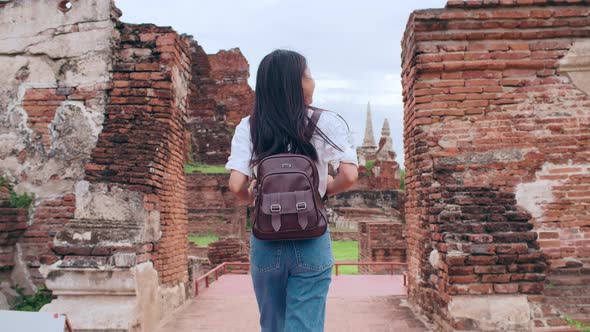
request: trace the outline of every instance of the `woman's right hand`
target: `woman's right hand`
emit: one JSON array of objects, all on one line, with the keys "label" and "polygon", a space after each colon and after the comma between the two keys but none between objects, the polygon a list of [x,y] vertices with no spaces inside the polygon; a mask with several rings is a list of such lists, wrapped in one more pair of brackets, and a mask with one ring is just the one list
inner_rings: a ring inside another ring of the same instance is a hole
[{"label": "woman's right hand", "polygon": [[356,165],[349,163],[343,163],[341,162],[338,169],[338,173],[336,177],[330,180],[331,176],[328,176],[326,194],[328,196],[332,196],[341,192],[345,191],[353,185],[356,181],[358,177],[358,171]]},{"label": "woman's right hand", "polygon": [[334,181],[334,177],[330,175],[328,175],[327,179],[327,183],[328,185],[332,182]]},{"label": "woman's right hand", "polygon": [[254,205],[255,201],[254,186],[255,188],[257,180],[253,180],[250,185],[248,189],[248,204],[253,205]]}]

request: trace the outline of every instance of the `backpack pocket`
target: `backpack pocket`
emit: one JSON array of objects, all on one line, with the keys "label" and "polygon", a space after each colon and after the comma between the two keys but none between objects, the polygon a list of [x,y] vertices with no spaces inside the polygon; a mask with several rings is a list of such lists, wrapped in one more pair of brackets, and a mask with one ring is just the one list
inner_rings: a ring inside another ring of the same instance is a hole
[{"label": "backpack pocket", "polygon": [[258,225],[261,231],[266,232],[273,232],[295,230],[304,230],[310,227],[315,227],[318,222],[318,217],[313,193],[310,188],[309,190],[300,190],[288,192],[278,192],[262,194],[261,198]]}]

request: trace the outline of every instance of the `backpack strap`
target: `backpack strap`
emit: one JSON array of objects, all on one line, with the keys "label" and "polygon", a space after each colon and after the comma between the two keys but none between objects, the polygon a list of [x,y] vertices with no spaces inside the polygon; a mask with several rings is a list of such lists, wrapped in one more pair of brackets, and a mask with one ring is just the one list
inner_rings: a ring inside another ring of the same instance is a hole
[{"label": "backpack strap", "polygon": [[312,125],[312,123],[317,126],[317,123],[322,112],[318,109],[312,109],[313,113],[312,111],[311,121],[309,122],[308,123],[308,127],[307,132],[310,139],[311,140],[312,135],[313,137],[313,131],[314,133],[315,126]]},{"label": "backpack strap", "polygon": [[296,191],[296,209],[298,216],[298,222],[302,229],[304,230],[308,224],[307,211],[307,207],[305,198],[304,193],[303,191]]},{"label": "backpack strap", "polygon": [[[311,122],[308,122],[307,132],[310,139],[311,140],[315,128],[316,127],[311,124],[312,123],[317,126],[317,123],[321,115],[322,111],[319,109],[312,108]],[[252,172],[252,174],[254,179],[258,179],[257,178],[256,170],[253,167]]]},{"label": "backpack strap", "polygon": [[270,200],[271,206],[270,205],[271,216],[271,220],[272,226],[275,231],[279,231],[279,230],[281,226],[281,207],[280,192],[275,195],[270,195]]}]

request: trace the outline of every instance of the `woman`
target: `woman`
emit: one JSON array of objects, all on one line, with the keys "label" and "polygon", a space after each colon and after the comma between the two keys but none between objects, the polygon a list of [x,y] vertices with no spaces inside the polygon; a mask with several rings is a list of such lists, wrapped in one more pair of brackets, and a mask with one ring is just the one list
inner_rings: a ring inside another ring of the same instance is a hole
[{"label": "woman", "polygon": [[[312,113],[313,94],[315,85],[305,58],[296,52],[276,49],[262,60],[257,72],[254,110],[252,114],[243,118],[236,128],[231,145],[231,153],[225,166],[230,171],[229,188],[239,198],[253,204],[253,189],[256,179],[248,186],[248,180],[256,170],[257,163],[267,156],[285,152],[305,154],[314,160],[318,169],[320,195],[325,198],[344,191],[354,184],[358,176],[358,162],[356,152],[349,140],[348,126],[338,114],[323,109],[311,140],[305,138],[305,129]],[[330,282],[334,257],[332,251],[329,230],[318,238],[298,240],[262,241],[251,235],[250,242],[251,274],[260,314],[261,331],[323,331],[326,299]],[[339,171],[335,179],[328,175],[328,162]]]}]

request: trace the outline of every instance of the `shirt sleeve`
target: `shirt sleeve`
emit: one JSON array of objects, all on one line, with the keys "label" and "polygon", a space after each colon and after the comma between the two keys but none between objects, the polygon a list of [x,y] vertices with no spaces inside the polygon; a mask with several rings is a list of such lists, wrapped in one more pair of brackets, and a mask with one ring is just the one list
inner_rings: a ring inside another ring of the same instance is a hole
[{"label": "shirt sleeve", "polygon": [[252,176],[252,171],[249,165],[252,151],[252,146],[247,118],[243,118],[236,127],[231,143],[231,151],[226,164],[225,163],[225,168],[229,170],[234,169],[250,177]]},{"label": "shirt sleeve", "polygon": [[323,132],[343,151],[340,151],[325,141],[325,146],[324,159],[332,165],[334,169],[338,169],[341,162],[351,163],[359,166],[356,150],[353,144],[352,134],[344,120],[338,115],[325,112],[326,114],[321,115],[320,119],[326,115],[325,122],[327,125],[322,128]]}]

